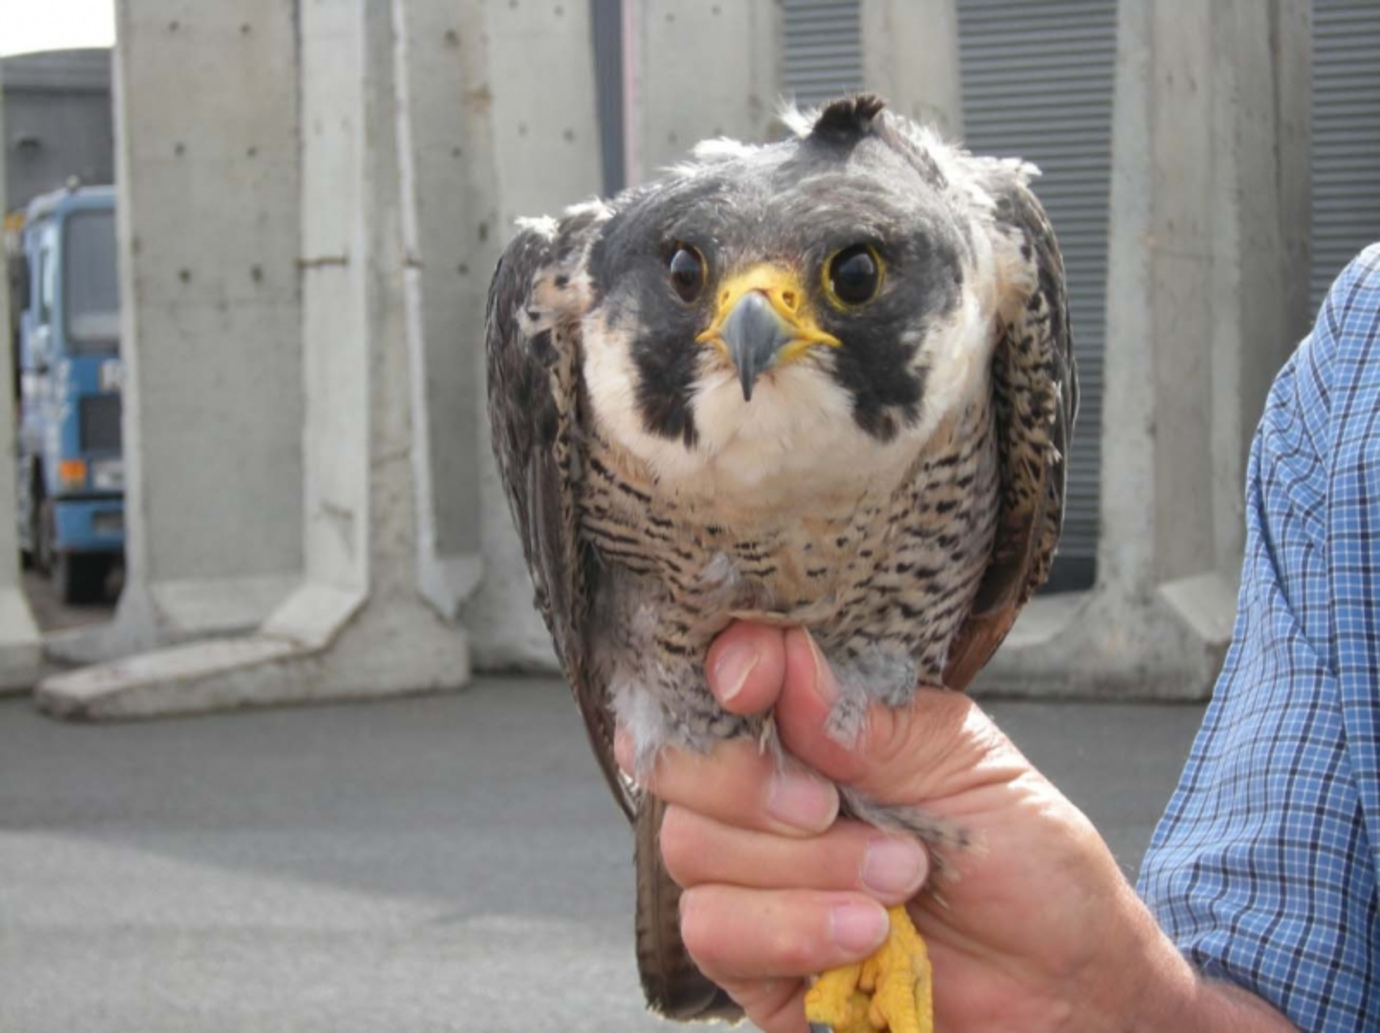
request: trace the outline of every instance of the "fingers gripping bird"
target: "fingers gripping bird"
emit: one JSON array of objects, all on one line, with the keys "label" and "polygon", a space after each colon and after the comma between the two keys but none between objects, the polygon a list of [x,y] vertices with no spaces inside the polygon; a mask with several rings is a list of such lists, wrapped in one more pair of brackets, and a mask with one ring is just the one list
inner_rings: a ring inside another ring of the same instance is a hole
[{"label": "fingers gripping bird", "polygon": [[[829,730],[842,741],[856,741],[869,703],[905,706],[920,683],[963,689],[987,660],[1048,572],[1062,521],[1066,447],[1077,403],[1061,257],[1024,163],[972,157],[863,94],[790,119],[792,138],[763,146],[709,140],[661,180],[524,225],[502,256],[489,294],[487,350],[493,442],[542,611],[608,783],[637,830],[639,968],[651,1006],[677,1019],[736,1015],[732,1001],[697,971],[679,941],[677,890],[659,864],[660,805],[619,773],[611,749],[616,722],[627,727],[642,772],[665,746],[709,752],[719,740],[751,735],[776,749],[771,720],[732,715],[718,706],[705,681],[704,660],[712,639],[736,616],[805,627],[834,670],[841,688]],[[807,999],[808,1018],[822,1027],[930,1029],[928,961],[905,909],[896,907],[890,939],[867,964],[822,974]],[[869,823],[917,833],[943,856],[963,847],[963,834],[914,809],[886,807],[842,787],[845,809]]]}]

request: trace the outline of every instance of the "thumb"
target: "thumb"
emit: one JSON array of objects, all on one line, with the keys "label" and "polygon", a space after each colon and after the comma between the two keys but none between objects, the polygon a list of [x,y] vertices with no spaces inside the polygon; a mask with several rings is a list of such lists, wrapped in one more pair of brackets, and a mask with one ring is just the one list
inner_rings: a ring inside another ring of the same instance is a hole
[{"label": "thumb", "polygon": [[1019,754],[968,696],[953,691],[921,687],[910,704],[892,708],[878,701],[869,705],[856,742],[841,741],[829,732],[831,711],[841,692],[834,672],[806,631],[792,628],[785,636],[785,679],[775,712],[781,739],[790,753],[828,777],[858,789],[879,803],[916,804],[961,790],[990,776],[993,763],[1005,768]]}]

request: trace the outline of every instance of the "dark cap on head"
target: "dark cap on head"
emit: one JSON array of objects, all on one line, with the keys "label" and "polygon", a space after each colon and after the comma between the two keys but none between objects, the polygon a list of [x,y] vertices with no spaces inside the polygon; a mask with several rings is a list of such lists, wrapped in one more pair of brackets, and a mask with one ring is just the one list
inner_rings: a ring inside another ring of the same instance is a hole
[{"label": "dark cap on head", "polygon": [[875,94],[864,93],[849,96],[832,102],[821,109],[812,129],[812,135],[834,137],[858,137],[870,131],[873,121],[885,106],[885,101]]}]

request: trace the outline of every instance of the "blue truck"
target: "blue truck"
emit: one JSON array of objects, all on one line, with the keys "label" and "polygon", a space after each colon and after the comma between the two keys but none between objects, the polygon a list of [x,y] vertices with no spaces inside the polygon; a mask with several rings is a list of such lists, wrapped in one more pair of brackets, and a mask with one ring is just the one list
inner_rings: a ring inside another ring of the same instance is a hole
[{"label": "blue truck", "polygon": [[63,603],[90,601],[103,596],[113,568],[123,560],[124,532],[120,327],[114,188],[106,185],[59,190],[33,199],[24,211],[17,250],[19,424],[17,438],[18,533],[23,560],[49,574]]}]

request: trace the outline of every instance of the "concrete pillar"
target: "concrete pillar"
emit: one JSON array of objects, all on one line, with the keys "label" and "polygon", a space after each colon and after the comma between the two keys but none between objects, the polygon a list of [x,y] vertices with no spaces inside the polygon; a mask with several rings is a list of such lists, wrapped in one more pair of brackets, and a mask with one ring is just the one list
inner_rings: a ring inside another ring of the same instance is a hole
[{"label": "concrete pillar", "polygon": [[487,426],[483,389],[484,313],[490,272],[499,252],[496,213],[492,211],[492,146],[488,138],[485,76],[479,64],[483,27],[472,5],[413,1],[393,4],[399,88],[404,98],[399,105],[398,147],[405,193],[413,202],[402,206],[403,236],[408,255],[406,282],[410,362],[424,374],[413,381],[424,394],[416,403],[426,415],[426,427],[417,427],[414,454],[417,477],[419,584],[438,612],[454,619],[482,578],[482,504],[477,486],[490,461],[481,436]]},{"label": "concrete pillar", "polygon": [[[464,146],[458,173],[463,180],[464,210],[456,215],[456,236],[468,254],[461,283],[465,299],[455,299],[462,313],[443,346],[453,348],[455,332],[465,341],[465,361],[478,363],[483,351],[484,299],[497,257],[514,232],[516,218],[558,214],[566,207],[600,193],[601,171],[589,5],[586,0],[497,4],[466,0],[448,7],[454,10],[455,52],[463,101],[453,113]],[[553,669],[555,663],[549,636],[533,606],[533,591],[489,446],[487,417],[483,417],[480,489],[484,580],[461,616],[472,637],[477,667]],[[461,404],[483,407],[485,390],[482,375],[475,375]],[[453,485],[453,490],[473,490],[471,485]]]},{"label": "concrete pillar", "polygon": [[66,659],[85,660],[122,655],[172,640],[251,629],[285,598],[301,576],[302,368],[300,340],[298,103],[295,64],[297,5],[291,0],[247,0],[234,4],[189,4],[182,0],[119,0],[116,71],[118,220],[120,231],[127,549],[126,583],[113,626],[53,637],[49,649]]},{"label": "concrete pillar", "polygon": [[[42,662],[41,640],[20,582],[17,535],[14,517],[16,513],[13,362],[7,287],[0,269],[0,443],[0,692],[28,690],[38,680]],[[5,149],[0,146],[0,215],[5,212]],[[3,103],[0,103],[0,140],[4,140]],[[0,101],[3,97],[3,82],[0,82]],[[0,248],[0,263],[3,263],[3,248]]]},{"label": "concrete pillar", "polygon": [[1307,0],[1124,0],[1120,7],[1114,127],[1103,472],[1099,584],[1080,598],[1037,600],[987,673],[986,684],[1091,694],[1200,697],[1209,692],[1230,637],[1244,539],[1242,503],[1247,452],[1271,379],[1307,328],[1309,14]]},{"label": "concrete pillar", "polygon": [[937,128],[947,140],[961,140],[963,123],[956,0],[860,0],[864,87],[885,97],[892,109]]},{"label": "concrete pillar", "polygon": [[[428,257],[412,248],[420,241],[415,194],[419,150],[409,110],[419,80],[405,74],[411,41],[400,36],[410,11],[441,0],[396,0],[392,7],[369,0],[300,6],[298,27],[301,93],[301,281],[303,381],[306,399],[302,453],[303,513],[298,529],[305,566],[304,581],[253,635],[174,647],[50,679],[40,686],[39,703],[55,713],[99,718],[137,716],[252,704],[363,697],[461,687],[469,678],[468,638],[423,598],[423,568],[435,559],[422,545],[424,483],[430,472],[428,449],[420,442],[428,427],[424,332],[428,320],[417,271]],[[474,436],[455,447],[474,448]]]},{"label": "concrete pillar", "polygon": [[705,0],[647,0],[628,4],[632,24],[625,29],[631,42],[624,47],[632,67],[624,72],[630,81],[631,115],[627,145],[633,183],[655,178],[658,170],[682,158],[693,144],[707,138],[725,136],[745,141],[761,141],[775,130],[776,109],[781,93],[781,14],[779,0],[744,0],[711,4]]}]

